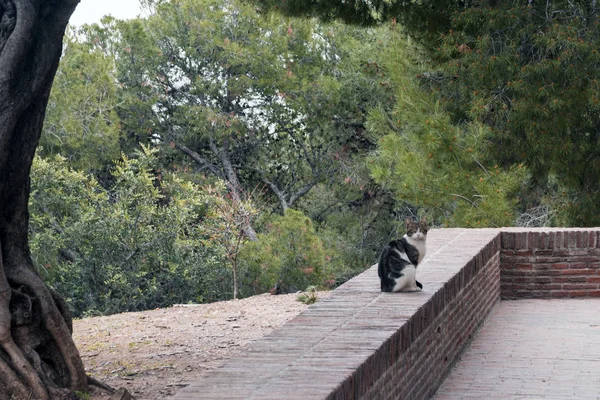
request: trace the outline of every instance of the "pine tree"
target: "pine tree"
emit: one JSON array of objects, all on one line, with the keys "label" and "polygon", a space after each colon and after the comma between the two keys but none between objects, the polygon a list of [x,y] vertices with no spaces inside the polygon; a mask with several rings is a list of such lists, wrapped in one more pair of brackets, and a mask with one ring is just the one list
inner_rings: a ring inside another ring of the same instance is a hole
[{"label": "pine tree", "polygon": [[455,15],[451,29],[443,36],[441,45],[434,55],[440,70],[422,76],[421,83],[429,88],[455,121],[470,121],[485,125],[491,132],[491,152],[501,167],[523,162],[531,170],[530,205],[547,204],[555,210],[557,224],[591,226],[600,225],[600,122],[600,19],[594,2],[553,1],[530,5],[514,2],[513,6],[473,7]]},{"label": "pine tree", "polygon": [[375,180],[396,193],[397,198],[413,204],[449,226],[470,226],[474,227],[510,225],[514,220],[514,193],[527,174],[524,165],[514,165],[503,169],[490,158],[491,130],[485,125],[476,121],[455,121],[434,96],[423,90],[419,83],[421,75],[417,73],[426,66],[419,60],[419,47],[409,45],[405,37],[398,33],[389,45],[390,50],[384,67],[391,83],[396,89],[396,108],[390,113],[374,110],[369,121],[370,132],[379,137],[378,150],[369,161],[369,167]]}]

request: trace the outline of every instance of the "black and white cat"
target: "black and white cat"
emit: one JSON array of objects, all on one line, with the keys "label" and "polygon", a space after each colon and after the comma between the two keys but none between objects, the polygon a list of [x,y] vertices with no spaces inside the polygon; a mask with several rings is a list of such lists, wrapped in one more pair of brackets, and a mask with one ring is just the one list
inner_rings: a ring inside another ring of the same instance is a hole
[{"label": "black and white cat", "polygon": [[426,240],[428,229],[426,218],[422,218],[419,222],[415,222],[408,219],[405,221],[406,225],[406,233],[401,239],[391,241],[382,251],[379,259],[378,268],[378,272],[381,283],[381,291],[386,292],[411,291],[420,291],[423,287],[421,283],[416,280],[416,269],[418,265],[422,260],[426,252]]}]

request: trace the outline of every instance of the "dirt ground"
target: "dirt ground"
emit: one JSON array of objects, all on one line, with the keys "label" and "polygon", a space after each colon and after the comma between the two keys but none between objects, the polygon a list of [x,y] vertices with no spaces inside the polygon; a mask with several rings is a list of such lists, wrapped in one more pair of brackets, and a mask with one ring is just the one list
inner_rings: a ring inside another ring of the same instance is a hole
[{"label": "dirt ground", "polygon": [[[104,317],[88,318],[74,321],[74,338],[80,352],[88,374],[116,389],[124,387],[137,399],[166,399],[210,370],[219,367],[229,358],[238,353],[250,342],[272,331],[303,311],[308,306],[296,300],[297,294],[277,295],[264,294],[241,300],[195,305],[184,305],[142,312],[125,313]],[[92,387],[91,400],[109,399],[110,395],[105,391]],[[328,292],[319,292],[318,298],[326,297]]]}]

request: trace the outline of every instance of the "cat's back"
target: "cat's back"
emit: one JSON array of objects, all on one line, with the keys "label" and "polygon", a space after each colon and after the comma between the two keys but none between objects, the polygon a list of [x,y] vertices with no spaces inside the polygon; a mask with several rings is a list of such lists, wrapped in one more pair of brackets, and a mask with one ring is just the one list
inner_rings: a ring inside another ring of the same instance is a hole
[{"label": "cat's back", "polygon": [[400,260],[404,260],[410,262],[409,252],[411,252],[410,245],[405,238],[400,238],[402,239],[393,240],[388,243],[383,249],[380,255],[378,266],[379,277],[381,276],[391,264]]},{"label": "cat's back", "polygon": [[380,255],[379,263],[385,262],[388,258],[398,253],[405,253],[405,245],[409,245],[404,238],[401,239],[393,240],[388,243],[383,249]]},{"label": "cat's back", "polygon": [[411,240],[406,235],[399,240],[394,240],[394,247],[399,254],[408,261],[416,266],[420,260],[420,253],[423,252],[419,247],[418,244]]}]

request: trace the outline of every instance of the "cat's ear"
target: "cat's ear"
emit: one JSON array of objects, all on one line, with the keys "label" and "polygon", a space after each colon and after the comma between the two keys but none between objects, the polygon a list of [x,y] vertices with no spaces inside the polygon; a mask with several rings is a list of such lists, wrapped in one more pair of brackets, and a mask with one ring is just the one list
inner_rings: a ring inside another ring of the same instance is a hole
[{"label": "cat's ear", "polygon": [[408,218],[406,218],[405,221],[405,225],[407,226],[411,224],[411,220]]},{"label": "cat's ear", "polygon": [[427,222],[427,218],[428,217],[424,216],[421,218],[421,222],[426,224]]}]

